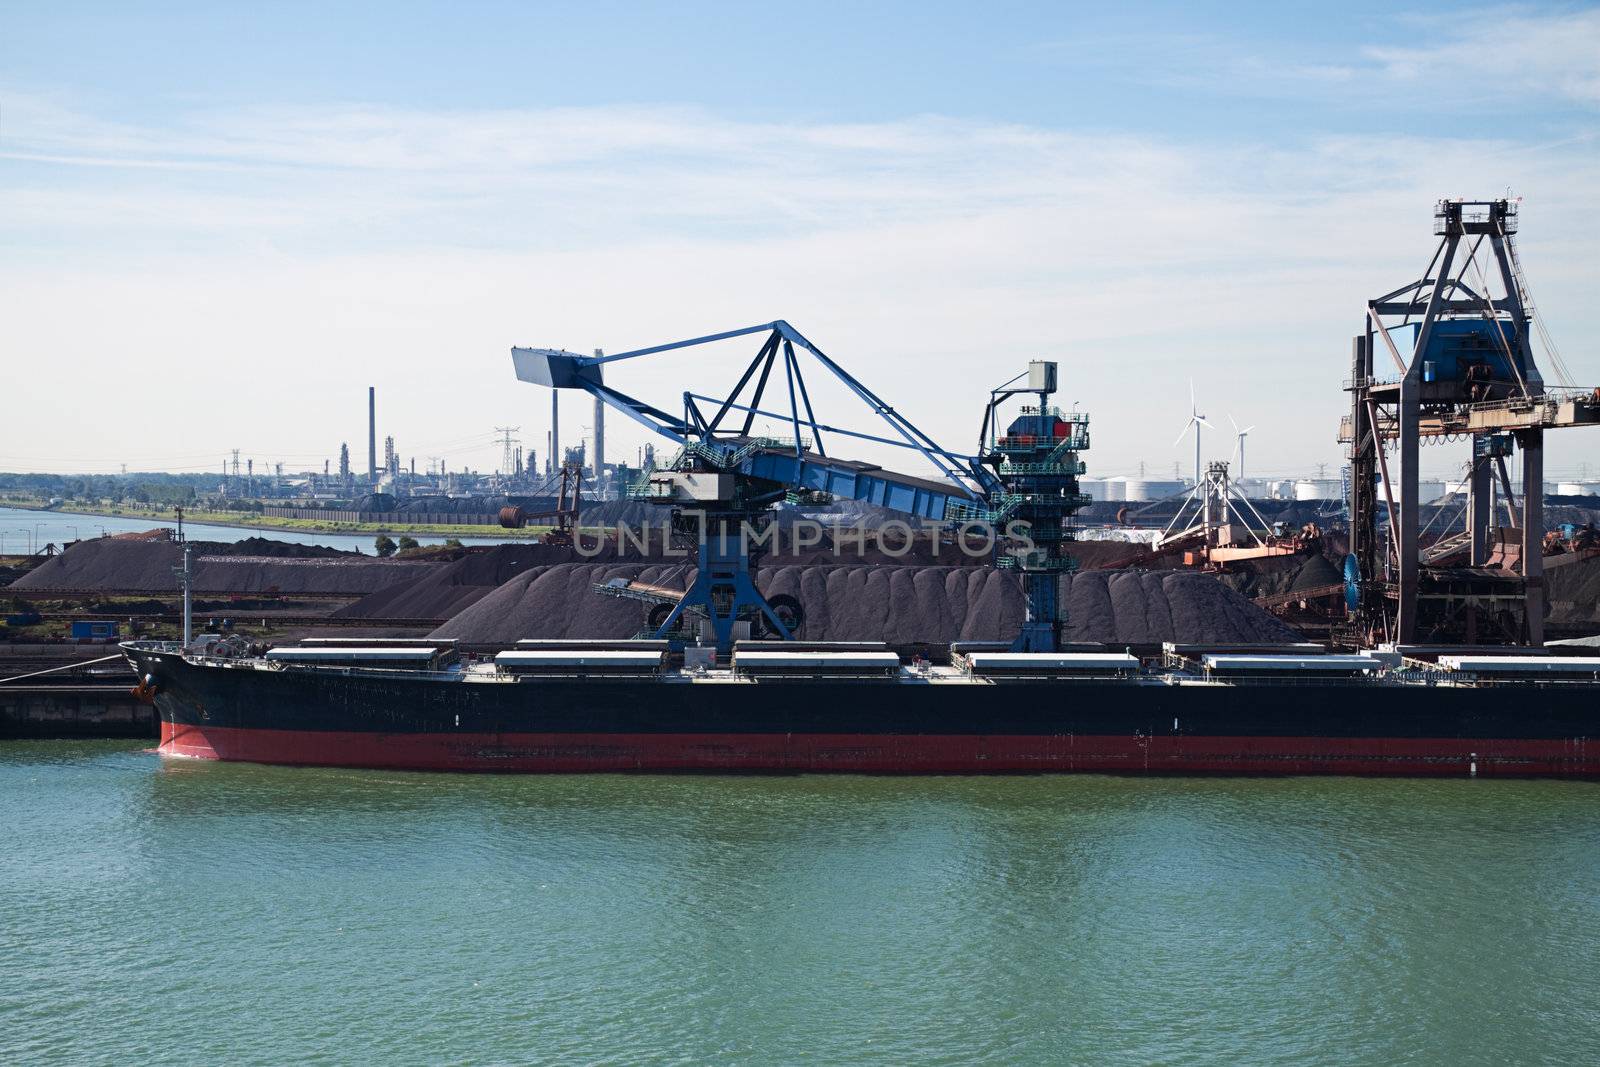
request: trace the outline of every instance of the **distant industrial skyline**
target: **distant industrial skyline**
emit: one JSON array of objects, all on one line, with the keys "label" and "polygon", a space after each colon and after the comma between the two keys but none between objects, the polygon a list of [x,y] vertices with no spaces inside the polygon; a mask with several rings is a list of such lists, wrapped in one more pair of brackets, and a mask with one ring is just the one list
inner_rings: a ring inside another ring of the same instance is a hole
[{"label": "distant industrial skyline", "polygon": [[[1367,299],[1417,277],[1432,250],[1431,205],[1439,195],[1523,195],[1521,254],[1540,306],[1579,385],[1600,384],[1598,336],[1600,13],[1594,7],[1528,6],[1502,10],[1360,4],[1315,23],[1273,6],[1158,5],[1136,13],[1025,3],[997,15],[938,5],[843,7],[796,27],[774,12],[695,7],[571,10],[518,5],[367,7],[290,5],[228,11],[182,4],[150,12],[64,5],[10,13],[0,53],[0,345],[14,374],[0,441],[0,471],[218,470],[226,453],[313,471],[366,439],[365,387],[379,386],[378,437],[395,436],[403,455],[491,472],[503,461],[505,425],[543,454],[550,397],[513,379],[508,350],[517,344],[617,351],[785,317],[950,449],[971,451],[984,395],[1034,357],[1061,362],[1064,400],[1093,414],[1090,476],[1188,473],[1193,444],[1175,445],[1195,378],[1208,460],[1233,453],[1228,415],[1250,426],[1250,476],[1338,475],[1349,345]],[[615,368],[632,392],[670,406],[685,388],[725,390],[750,352],[733,346],[708,362]],[[1577,432],[1550,445],[1550,479],[1600,472],[1600,439]],[[627,419],[609,420],[606,458],[631,459],[645,438]],[[592,438],[592,411],[565,404],[563,442]],[[1425,473],[1449,478],[1465,457],[1425,449]],[[861,457],[917,472],[916,457],[866,446]]]}]

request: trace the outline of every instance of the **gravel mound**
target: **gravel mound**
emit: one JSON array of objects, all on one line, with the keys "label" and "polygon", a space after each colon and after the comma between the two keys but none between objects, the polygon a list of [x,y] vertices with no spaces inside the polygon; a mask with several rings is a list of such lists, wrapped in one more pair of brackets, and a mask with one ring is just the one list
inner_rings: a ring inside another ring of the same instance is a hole
[{"label": "gravel mound", "polygon": [[417,577],[387,586],[333,613],[334,618],[445,619],[453,617],[500,586],[524,573],[531,567],[569,562],[574,557],[571,549],[533,543],[497,545],[484,550],[472,549],[458,560],[437,566]]},{"label": "gravel mound", "polygon": [[1600,557],[1593,557],[1546,568],[1545,581],[1550,610],[1548,620],[1551,624],[1568,626],[1587,625],[1600,625]]},{"label": "gravel mound", "polygon": [[254,536],[233,543],[190,541],[196,552],[208,556],[242,556],[275,558],[348,558],[352,559],[371,558],[327,546],[297,543]]},{"label": "gravel mound", "polygon": [[1342,570],[1324,555],[1318,552],[1309,558],[1296,574],[1290,586],[1291,591],[1299,591],[1324,587],[1343,581]]},{"label": "gravel mound", "polygon": [[1309,558],[1306,554],[1291,556],[1265,557],[1231,562],[1217,575],[1218,580],[1248,599],[1288,592]]},{"label": "gravel mound", "polygon": [[[500,545],[484,549],[472,548],[460,559],[402,583],[392,584],[334,613],[335,618],[452,618],[488,595],[498,586],[523,574],[531,568],[559,564],[594,564],[682,566],[660,556],[660,537],[651,542],[652,555],[643,558],[632,545],[620,554],[615,544],[605,544],[598,553],[585,558],[572,549],[533,543]],[[936,556],[924,539],[905,554],[896,558],[872,549],[860,553],[850,546],[838,557],[829,545],[819,545],[798,554],[789,551],[764,558],[768,572],[779,573],[798,566],[831,567],[874,565],[956,568],[986,568],[986,561],[963,554],[957,547],[945,545]],[[1083,571],[1125,562],[1138,547],[1114,542],[1082,542],[1071,548]]]},{"label": "gravel mound", "polygon": [[[192,541],[195,591],[207,593],[323,593],[363,595],[392,584],[418,578],[440,564],[377,559],[310,546],[293,546],[281,555],[280,542],[269,542],[272,554],[234,554],[242,548],[247,551],[263,539],[251,538],[234,546]],[[172,593],[179,588],[173,568],[182,566],[182,546],[171,542],[126,541],[109,538],[79,542],[14,583],[18,589]]]},{"label": "gravel mound", "polygon": [[[815,640],[883,640],[898,644],[1011,639],[1021,625],[1025,605],[1016,575],[986,567],[835,565],[765,566],[757,579],[766,595],[796,595],[808,614],[803,636]],[[1076,642],[1140,643],[1167,641],[1288,643],[1302,639],[1293,630],[1209,576],[1192,572],[1088,571],[1062,577],[1062,600],[1069,615],[1063,639]],[[434,631],[434,636],[484,643],[511,642],[521,638],[614,638],[631,636],[644,628],[645,605],[595,593],[594,585],[618,576],[678,589],[684,588],[692,573],[686,564],[568,563],[534,566],[479,599]]]}]

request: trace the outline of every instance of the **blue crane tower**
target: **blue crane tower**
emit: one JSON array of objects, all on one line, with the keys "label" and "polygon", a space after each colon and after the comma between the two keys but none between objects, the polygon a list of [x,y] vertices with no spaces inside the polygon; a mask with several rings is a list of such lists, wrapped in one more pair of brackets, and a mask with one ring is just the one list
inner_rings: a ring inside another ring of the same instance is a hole
[{"label": "blue crane tower", "polygon": [[[783,502],[823,503],[843,499],[875,504],[925,521],[1010,527],[1019,537],[997,540],[997,563],[1023,572],[1030,612],[1017,648],[1053,650],[1060,631],[1054,581],[1071,564],[1060,548],[1072,536],[1065,520],[1088,500],[1077,492],[1078,450],[1087,446],[1087,417],[1047,407],[1057,382],[1055,363],[1032,364],[1025,387],[996,389],[985,412],[983,437],[1003,400],[1025,392],[1040,396],[1039,409],[1025,408],[1005,435],[985,442],[978,456],[946,450],[782,319],[769,323],[610,355],[589,356],[558,349],[512,348],[517,378],[554,389],[580,389],[680,446],[677,454],[630,489],[631,496],[671,508],[670,530],[696,553],[696,574],[688,590],[651,622],[658,637],[679,634],[686,612],[705,618],[721,651],[729,650],[742,622],[764,636],[791,640],[803,619],[803,608],[789,598],[766,599],[750,575],[767,541],[774,507]],[[765,338],[732,390],[722,398],[685,391],[677,414],[629,396],[605,381],[605,365],[757,334]],[[888,427],[882,434],[867,433],[818,421],[802,368],[802,354],[819,364]],[[865,441],[914,450],[940,474],[937,480],[913,477],[829,453],[828,439]],[[785,423],[790,435],[779,439],[754,434],[757,417]]]},{"label": "blue crane tower", "polygon": [[[980,456],[993,467],[1004,492],[990,497],[980,518],[1000,530],[1014,523],[1026,524],[1028,547],[998,553],[998,566],[1020,570],[1028,609],[1024,624],[1012,648],[1019,652],[1048,652],[1058,650],[1060,638],[1059,576],[1077,568],[1066,547],[1073,539],[1075,514],[1093,500],[1081,491],[1078,478],[1086,469],[1078,453],[1089,448],[1088,413],[1051,407],[1050,399],[1057,389],[1057,363],[1033,360],[1027,371],[992,391],[980,432]],[[1002,434],[997,433],[999,406],[1012,396],[1037,395],[1037,405],[1024,405]],[[960,518],[965,505],[957,505],[955,517]]]}]

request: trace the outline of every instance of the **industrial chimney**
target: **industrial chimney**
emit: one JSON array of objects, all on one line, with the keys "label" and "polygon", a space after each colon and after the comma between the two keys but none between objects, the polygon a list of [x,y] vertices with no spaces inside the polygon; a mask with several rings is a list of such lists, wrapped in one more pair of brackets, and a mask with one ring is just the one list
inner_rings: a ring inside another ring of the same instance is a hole
[{"label": "industrial chimney", "polygon": [[375,398],[375,387],[369,386],[369,481],[375,485],[377,480],[376,449]]},{"label": "industrial chimney", "polygon": [[553,474],[560,470],[563,459],[560,449],[559,434],[559,390],[552,388],[551,392],[552,406],[550,440],[550,454]]}]

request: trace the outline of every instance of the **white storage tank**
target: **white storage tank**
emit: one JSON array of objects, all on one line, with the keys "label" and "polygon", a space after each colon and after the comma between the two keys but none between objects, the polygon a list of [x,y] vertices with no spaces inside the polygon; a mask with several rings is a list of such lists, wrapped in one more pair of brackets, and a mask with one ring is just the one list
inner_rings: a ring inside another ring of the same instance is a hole
[{"label": "white storage tank", "polygon": [[1263,480],[1254,478],[1234,480],[1232,484],[1240,493],[1251,499],[1270,499],[1272,495],[1272,484]]},{"label": "white storage tank", "polygon": [[1125,500],[1131,502],[1146,502],[1163,500],[1187,491],[1189,487],[1186,483],[1174,480],[1164,480],[1128,478],[1125,484]]},{"label": "white storage tank", "polygon": [[[1450,488],[1442,481],[1422,479],[1418,481],[1418,502],[1424,504],[1432,503],[1439,500],[1447,495]],[[1396,483],[1393,487],[1393,499],[1397,503],[1403,499],[1400,484]],[[1377,488],[1377,499],[1383,502],[1386,498],[1383,482],[1380,478]]]},{"label": "white storage tank", "polygon": [[1565,481],[1555,484],[1555,495],[1568,496],[1577,496],[1600,495],[1600,482],[1590,481]]}]

